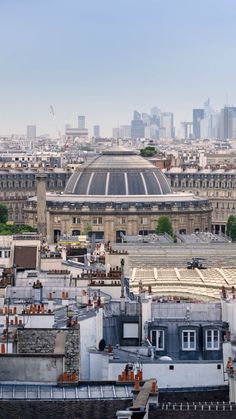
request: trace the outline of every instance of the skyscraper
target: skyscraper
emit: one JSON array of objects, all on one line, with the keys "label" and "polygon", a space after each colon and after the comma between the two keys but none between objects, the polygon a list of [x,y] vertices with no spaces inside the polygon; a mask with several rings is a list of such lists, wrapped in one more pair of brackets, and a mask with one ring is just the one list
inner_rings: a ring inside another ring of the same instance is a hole
[{"label": "skyscraper", "polygon": [[221,110],[220,125],[220,138],[223,139],[232,139],[236,138],[236,107],[230,107],[226,106]]},{"label": "skyscraper", "polygon": [[120,138],[127,139],[127,138],[131,138],[131,126],[129,125],[121,125],[120,128]]},{"label": "skyscraper", "polygon": [[36,125],[28,125],[27,128],[27,137],[28,139],[32,139],[36,138]]},{"label": "skyscraper", "polygon": [[85,116],[83,115],[79,115],[78,118],[78,128],[81,129],[85,129]]},{"label": "skyscraper", "polygon": [[133,139],[144,138],[145,134],[145,125],[142,120],[132,120],[131,123],[131,138]]},{"label": "skyscraper", "polygon": [[155,106],[151,108],[150,113],[151,117],[157,116],[155,117],[160,117],[161,110],[157,107]]},{"label": "skyscraper", "polygon": [[135,111],[134,110],[133,119],[131,122],[131,138],[133,139],[144,138],[145,134],[145,125],[141,118],[141,114],[139,112]]},{"label": "skyscraper", "polygon": [[161,112],[161,117],[160,119],[161,123],[160,138],[162,135],[162,138],[174,138],[174,127],[173,120],[174,122],[174,117],[173,113],[169,112],[163,112],[162,114]]},{"label": "skyscraper", "polygon": [[204,119],[204,109],[193,109],[193,136],[196,140],[197,139],[201,138],[200,125],[202,119]]},{"label": "skyscraper", "polygon": [[99,138],[100,136],[100,126],[98,125],[94,125],[93,130],[94,139],[95,138]]},{"label": "skyscraper", "polygon": [[149,114],[147,113],[142,113],[142,121],[146,124],[144,125],[149,126],[151,122],[151,118]]},{"label": "skyscraper", "polygon": [[135,110],[133,114],[133,119],[134,121],[141,120],[141,114],[139,112]]},{"label": "skyscraper", "polygon": [[210,102],[210,98],[208,98],[204,103],[204,116],[205,118],[208,117],[212,114],[213,110],[211,107]]}]

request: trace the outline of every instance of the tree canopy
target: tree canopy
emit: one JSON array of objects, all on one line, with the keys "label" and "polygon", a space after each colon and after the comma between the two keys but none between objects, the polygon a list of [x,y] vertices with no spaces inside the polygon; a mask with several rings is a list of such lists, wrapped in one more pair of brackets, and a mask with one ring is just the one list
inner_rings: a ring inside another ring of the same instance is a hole
[{"label": "tree canopy", "polygon": [[8,209],[5,205],[1,204],[0,205],[0,223],[6,223],[8,220]]},{"label": "tree canopy", "polygon": [[232,215],[230,215],[227,222],[226,228],[226,232],[227,236],[228,236],[234,241],[236,241],[236,216]]},{"label": "tree canopy", "polygon": [[30,232],[36,232],[36,230],[32,227],[28,225],[19,225],[2,223],[0,225],[0,235],[9,235],[20,234]]},{"label": "tree canopy", "polygon": [[92,225],[89,223],[87,223],[84,228],[83,233],[83,234],[88,235],[92,230]]},{"label": "tree canopy", "polygon": [[159,234],[167,233],[168,234],[171,236],[173,236],[173,229],[171,221],[169,217],[167,216],[160,216],[158,220],[157,219],[156,233]]},{"label": "tree canopy", "polygon": [[234,215],[230,215],[228,218],[226,228],[226,232],[227,236],[230,236],[231,227],[233,223],[236,219],[236,217]]},{"label": "tree canopy", "polygon": [[232,241],[236,241],[236,220],[232,223],[230,233],[230,238],[231,236]]},{"label": "tree canopy", "polygon": [[143,157],[153,157],[157,152],[156,148],[153,146],[148,146],[146,147],[141,149],[140,151],[140,155]]}]

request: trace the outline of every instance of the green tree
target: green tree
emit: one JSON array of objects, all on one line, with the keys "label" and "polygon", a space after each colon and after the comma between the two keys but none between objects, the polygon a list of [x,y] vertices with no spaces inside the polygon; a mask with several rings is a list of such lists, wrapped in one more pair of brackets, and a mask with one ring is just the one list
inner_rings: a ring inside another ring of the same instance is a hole
[{"label": "green tree", "polygon": [[157,152],[156,148],[152,146],[148,146],[146,147],[141,149],[140,151],[140,155],[143,157],[153,157]]},{"label": "green tree", "polygon": [[20,234],[30,232],[36,232],[36,230],[32,227],[28,225],[24,225],[6,224],[2,224],[4,223],[0,224],[0,235],[9,235]]},{"label": "green tree", "polygon": [[230,234],[230,236],[233,242],[234,241],[235,243],[236,239],[236,218],[231,225]]},{"label": "green tree", "polygon": [[167,216],[160,216],[157,222],[156,231],[157,234],[161,234],[166,233],[170,235],[171,236],[173,236],[173,229],[172,224],[169,217]]},{"label": "green tree", "polygon": [[84,228],[83,234],[88,235],[92,230],[92,225],[89,223],[87,223]]},{"label": "green tree", "polygon": [[1,204],[0,205],[0,223],[6,223],[8,220],[8,209],[5,205]]},{"label": "green tree", "polygon": [[236,220],[236,217],[234,215],[230,215],[228,218],[226,228],[226,235],[230,237],[231,237],[231,229],[233,224]]}]

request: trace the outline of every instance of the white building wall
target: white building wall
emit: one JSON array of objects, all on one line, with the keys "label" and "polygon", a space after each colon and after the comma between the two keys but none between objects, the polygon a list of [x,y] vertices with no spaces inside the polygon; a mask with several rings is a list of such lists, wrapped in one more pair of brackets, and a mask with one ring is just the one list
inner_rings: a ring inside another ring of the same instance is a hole
[{"label": "white building wall", "polygon": [[102,353],[94,352],[90,352],[89,356],[90,362],[90,374],[89,379],[93,381],[101,381],[106,381],[108,378],[108,372],[109,366],[108,368],[109,357],[107,354],[100,352]]},{"label": "white building wall", "polygon": [[51,315],[25,315],[25,328],[52,328],[52,327],[54,323],[54,316],[53,314]]},{"label": "white building wall", "polygon": [[87,317],[84,319],[79,320],[80,328],[80,380],[88,380],[90,376],[90,364],[88,348],[98,348],[99,343],[102,338],[103,320],[103,309],[99,309],[96,313],[96,315],[91,317]]},{"label": "white building wall", "polygon": [[97,292],[99,288],[100,290],[100,291],[109,296],[113,299],[119,299],[121,294],[121,289],[120,285],[115,286],[107,286],[96,284],[94,285],[89,287],[90,291],[90,295],[93,295],[93,292]]},{"label": "white building wall", "polygon": [[229,327],[231,334],[236,334],[236,300],[230,300],[228,301],[222,300],[222,321],[228,322],[229,323]]},{"label": "white building wall", "polygon": [[148,300],[144,300],[142,303],[142,340],[146,339],[148,337],[147,334],[147,330],[148,324],[147,322],[151,320],[152,316],[152,300],[151,298]]},{"label": "white building wall", "polygon": [[[13,265],[13,261],[12,236],[0,236],[0,251],[1,249],[0,256],[0,266],[6,268],[8,268],[12,266]],[[9,251],[10,249],[10,253],[9,255]]]},{"label": "white building wall", "polygon": [[[164,388],[201,387],[227,385],[227,383],[224,379],[224,374],[223,363],[219,362],[186,362],[172,363],[168,362],[158,363],[150,363],[152,362],[143,364],[143,376],[144,380],[156,377],[159,388]],[[118,362],[114,363],[109,361],[110,355],[104,353],[94,352],[90,352],[90,380],[99,380],[103,381],[110,380],[117,380],[119,375],[124,370],[126,363]],[[171,365],[175,366],[173,370],[168,368]],[[221,369],[218,369],[218,365],[221,365]]]},{"label": "white building wall", "polygon": [[[11,314],[9,316],[5,315],[0,315],[0,325],[4,325],[4,328],[6,328],[6,319],[8,316],[9,320],[9,330],[12,327],[16,327],[16,321],[15,323],[16,318],[19,326],[19,321],[20,319],[25,328],[52,328],[52,327],[54,323],[54,315],[52,314],[49,315],[45,314],[36,315],[28,314],[23,315],[15,314],[17,315]],[[13,320],[14,325],[12,326],[11,324],[11,320]]]},{"label": "white building wall", "polygon": [[[3,268],[8,268],[12,267],[11,260],[11,258],[9,257],[0,257],[0,266]],[[2,255],[4,251],[2,249]]]},{"label": "white building wall", "polygon": [[[169,367],[170,363],[155,363],[143,364],[143,376],[144,380],[156,377],[159,388],[164,388],[201,387],[226,385],[227,384],[224,380],[223,363],[219,362],[211,363],[204,362],[204,363],[197,362],[197,363],[188,362],[184,363],[173,363],[175,369],[170,371]],[[118,376],[125,367],[125,363],[109,363],[109,369],[108,380],[117,380]],[[221,369],[216,368],[221,364]]]}]

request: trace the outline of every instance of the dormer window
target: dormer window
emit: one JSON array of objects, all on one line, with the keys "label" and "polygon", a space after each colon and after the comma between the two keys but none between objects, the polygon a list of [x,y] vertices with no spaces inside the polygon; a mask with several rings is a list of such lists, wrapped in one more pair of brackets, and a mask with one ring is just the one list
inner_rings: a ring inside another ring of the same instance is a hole
[{"label": "dormer window", "polygon": [[206,350],[219,350],[220,348],[220,335],[219,330],[215,329],[209,329],[205,331],[205,338],[206,346]]},{"label": "dormer window", "polygon": [[187,351],[192,351],[196,350],[196,331],[194,330],[183,330],[182,333],[182,350]]},{"label": "dormer window", "polygon": [[164,350],[165,348],[165,335],[164,330],[151,330],[151,341],[152,345],[157,349],[155,350]]}]

